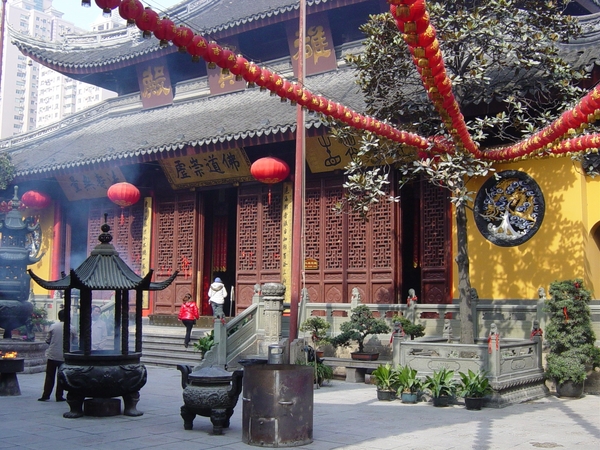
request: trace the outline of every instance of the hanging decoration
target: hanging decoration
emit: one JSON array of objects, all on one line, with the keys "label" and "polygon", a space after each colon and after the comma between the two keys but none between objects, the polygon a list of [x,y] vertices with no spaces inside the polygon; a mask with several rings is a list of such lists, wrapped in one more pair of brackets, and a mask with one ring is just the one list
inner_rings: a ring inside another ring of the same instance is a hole
[{"label": "hanging decoration", "polygon": [[269,184],[268,203],[271,204],[271,185],[284,181],[288,176],[290,172],[290,168],[286,162],[276,157],[265,157],[259,159],[252,164],[251,169],[251,173],[254,178],[263,183]]},{"label": "hanging decoration", "polygon": [[212,266],[213,272],[226,272],[227,268],[227,229],[228,227],[226,214],[221,216],[215,216],[213,226],[213,238],[212,261]]},{"label": "hanging decoration", "polygon": [[[574,133],[582,133],[585,125],[600,119],[600,87],[596,87],[575,106],[550,125],[527,139],[514,145],[482,151],[472,139],[459,105],[453,94],[451,81],[447,74],[436,31],[430,20],[426,0],[387,0],[390,5],[390,11],[408,47],[427,94],[438,112],[456,147],[482,159],[499,162],[513,162],[525,157],[570,155],[586,152],[598,153],[600,135],[584,135],[573,140]],[[303,87],[284,79],[278,75],[247,60],[241,55],[235,55],[229,50],[196,34],[189,28],[180,26],[172,40],[181,52],[188,51],[195,63],[202,57],[208,62],[210,68],[219,67],[234,74],[238,80],[244,79],[251,88],[255,83],[285,101],[290,100],[292,105],[299,104],[308,110],[320,113],[358,129],[363,129],[403,145],[413,148],[422,155],[441,154],[453,150],[451,145],[437,146],[435,141],[409,132],[399,130],[386,123],[351,110],[351,109],[315,94]],[[120,15],[130,24],[134,23],[143,33],[143,37],[148,38],[161,27],[159,15],[149,7],[142,10],[143,4],[138,0],[95,0],[105,13],[118,7]],[[92,0],[82,0],[82,6],[89,6]]]},{"label": "hanging decoration", "polygon": [[121,0],[95,0],[96,4],[102,9],[103,13],[104,16],[107,17],[111,16],[112,10],[113,10],[119,7],[121,3]]},{"label": "hanging decoration", "polygon": [[46,194],[36,191],[31,190],[24,193],[21,198],[21,202],[28,208],[35,210],[41,210],[47,208],[51,203],[51,198]]},{"label": "hanging decoration", "polygon": [[121,207],[121,225],[124,225],[124,217],[123,208],[130,206],[138,202],[140,198],[140,192],[136,186],[126,182],[121,182],[111,185],[107,192],[108,198],[114,203]]}]

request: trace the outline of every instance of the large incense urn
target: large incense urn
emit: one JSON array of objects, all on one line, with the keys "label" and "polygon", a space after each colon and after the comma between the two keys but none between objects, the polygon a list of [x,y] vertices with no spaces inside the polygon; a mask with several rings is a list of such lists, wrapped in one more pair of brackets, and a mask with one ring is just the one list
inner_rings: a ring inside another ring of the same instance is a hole
[{"label": "large incense urn", "polygon": [[196,415],[209,417],[213,426],[213,434],[221,436],[224,428],[229,428],[230,420],[242,389],[242,382],[243,370],[229,372],[217,366],[206,367],[194,370],[189,365],[177,365],[182,374],[182,383],[184,404],[181,408],[181,413],[184,423],[184,429],[189,430],[193,429],[193,421]]},{"label": "large incense urn", "polygon": [[146,384],[147,378],[146,367],[140,363],[141,353],[132,353],[125,355],[120,355],[108,352],[97,351],[93,356],[80,353],[71,353],[65,354],[65,362],[57,373],[67,392],[67,402],[71,410],[62,415],[66,418],[78,418],[84,415],[83,407],[86,397],[97,399],[107,399],[115,397],[122,397],[124,405],[123,414],[127,416],[139,416],[143,414],[136,409],[140,396],[139,391]]}]

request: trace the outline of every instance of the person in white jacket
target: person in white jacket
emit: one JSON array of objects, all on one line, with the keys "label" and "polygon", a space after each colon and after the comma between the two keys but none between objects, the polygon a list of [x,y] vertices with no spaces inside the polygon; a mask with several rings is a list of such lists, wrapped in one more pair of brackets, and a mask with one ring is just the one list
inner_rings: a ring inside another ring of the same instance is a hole
[{"label": "person in white jacket", "polygon": [[222,281],[219,277],[216,277],[213,282],[210,286],[208,293],[209,301],[213,311],[213,316],[220,319],[224,322],[224,316],[223,307],[227,293],[226,289]]}]

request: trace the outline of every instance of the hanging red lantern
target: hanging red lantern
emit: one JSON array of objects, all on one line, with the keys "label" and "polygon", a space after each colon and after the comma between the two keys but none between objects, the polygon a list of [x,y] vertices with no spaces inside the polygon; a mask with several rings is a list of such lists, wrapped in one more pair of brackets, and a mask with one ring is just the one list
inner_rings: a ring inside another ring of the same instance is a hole
[{"label": "hanging red lantern", "polygon": [[187,50],[190,55],[192,55],[192,62],[199,62],[201,57],[202,57],[206,54],[207,50],[208,41],[203,37],[199,35],[195,35],[187,46]]},{"label": "hanging red lantern", "polygon": [[235,64],[230,68],[230,72],[236,76],[236,81],[241,81],[243,78],[243,74],[247,68],[249,63],[246,58],[241,55],[236,55],[235,60]]},{"label": "hanging red lantern", "polygon": [[236,65],[237,61],[237,57],[230,49],[224,48],[223,51],[223,56],[221,62],[222,72],[225,74],[229,74],[232,68]]},{"label": "hanging red lantern", "polygon": [[135,21],[136,26],[143,31],[143,38],[151,38],[152,32],[158,28],[160,20],[158,13],[157,13],[147,6],[142,13]]},{"label": "hanging red lantern", "polygon": [[[107,192],[107,195],[110,200],[122,208],[130,206],[138,202],[140,198],[140,192],[136,186],[126,182],[120,182],[110,186]],[[121,225],[124,221],[123,209],[121,215]]]},{"label": "hanging red lantern", "polygon": [[268,197],[269,205],[271,202],[271,185],[284,181],[288,176],[290,172],[290,168],[286,162],[276,157],[265,157],[259,159],[252,164],[251,169],[251,173],[254,178],[262,183],[269,184],[269,192]]},{"label": "hanging red lantern", "polygon": [[175,29],[175,35],[172,39],[173,43],[178,47],[178,51],[185,54],[187,45],[191,42],[194,37],[194,32],[188,27],[184,26],[180,26]]},{"label": "hanging red lantern", "polygon": [[28,191],[23,194],[21,198],[21,202],[27,207],[31,209],[38,210],[44,209],[49,206],[51,202],[51,198],[46,194],[40,192],[34,191]]},{"label": "hanging red lantern", "polygon": [[177,34],[175,25],[173,21],[166,17],[158,21],[158,27],[154,31],[154,36],[160,40],[159,45],[164,48],[168,46],[169,42],[173,40]]},{"label": "hanging red lantern", "polygon": [[95,0],[96,4],[102,9],[103,13],[103,15],[107,17],[111,15],[112,10],[118,8],[121,2],[121,0]]},{"label": "hanging red lantern", "polygon": [[143,4],[138,0],[123,0],[119,6],[119,14],[122,18],[126,20],[128,25],[134,25],[137,18],[140,17],[144,9]]},{"label": "hanging red lantern", "polygon": [[204,58],[208,61],[208,67],[213,70],[218,64],[223,56],[223,51],[222,47],[212,40],[208,45],[208,50]]}]

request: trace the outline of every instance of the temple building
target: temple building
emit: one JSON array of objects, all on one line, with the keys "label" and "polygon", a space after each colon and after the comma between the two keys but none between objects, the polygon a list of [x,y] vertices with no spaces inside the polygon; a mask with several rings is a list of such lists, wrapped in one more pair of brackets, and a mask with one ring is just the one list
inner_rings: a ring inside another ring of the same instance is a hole
[{"label": "temple building", "polygon": [[[292,231],[295,182],[302,187],[304,200],[303,255],[303,282],[311,302],[348,303],[355,287],[365,303],[404,303],[411,287],[422,303],[450,303],[458,297],[453,211],[447,192],[421,180],[399,190],[398,175],[393,173],[388,195],[400,198],[399,202],[380,202],[366,222],[353,213],[338,214],[333,208],[344,199],[344,168],[358,149],[358,141],[333,139],[321,114],[305,114],[305,180],[295,180],[297,107],[189,53],[170,42],[144,38],[138,26],[67,36],[59,44],[12,31],[10,38],[23,55],[70,78],[118,93],[118,96],[47,127],[0,142],[0,152],[9,152],[18,172],[13,182],[22,193],[33,189],[51,198],[51,205],[36,212],[43,227],[40,242],[45,254],[33,271],[44,279],[54,279],[80,264],[94,246],[106,213],[114,238],[113,243],[123,260],[141,274],[154,269],[154,280],[160,282],[179,272],[169,288],[148,293],[144,306],[144,316],[174,316],[186,293],[200,299],[201,315],[211,315],[207,292],[212,279],[220,276],[230,293],[224,310],[231,316],[251,305],[256,283],[281,282],[289,288],[292,276]],[[530,187],[531,196],[516,198],[515,202],[530,201],[544,209],[532,235],[511,243],[499,242],[498,224],[479,224],[471,212],[468,223],[471,281],[482,300],[535,299],[539,289],[558,279],[582,278],[596,299],[600,297],[600,210],[595,199],[600,198],[600,178],[592,178],[581,164],[566,157],[497,164],[495,169]],[[163,13],[172,20],[289,80],[298,80],[298,0],[256,0],[250,1],[198,0],[183,2]],[[361,51],[364,37],[359,28],[370,15],[390,10],[386,0],[307,0],[305,86],[313,92],[361,112],[365,105],[353,71],[344,61],[344,56]],[[562,49],[572,63],[590,71],[592,81],[599,78],[595,60],[600,24],[592,11],[579,7],[585,36]],[[275,183],[262,183],[251,174],[251,165],[262,158],[278,158],[290,167],[290,175]],[[142,195],[138,202],[119,207],[106,196],[109,187],[124,181],[136,187]],[[475,181],[473,191],[491,190],[494,177]],[[11,186],[1,196],[9,198]]]}]

